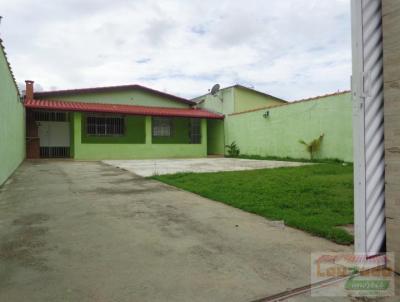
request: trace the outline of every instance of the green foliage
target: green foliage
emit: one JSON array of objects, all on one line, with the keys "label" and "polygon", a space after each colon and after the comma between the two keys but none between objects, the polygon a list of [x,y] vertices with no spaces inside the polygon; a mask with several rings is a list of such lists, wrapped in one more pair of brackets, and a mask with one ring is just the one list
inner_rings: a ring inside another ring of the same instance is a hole
[{"label": "green foliage", "polygon": [[160,175],[153,178],[200,195],[273,220],[283,220],[286,225],[303,230],[317,236],[323,237],[340,244],[352,244],[353,236],[338,226],[353,224],[353,165],[331,164],[316,164],[298,167],[211,173],[185,173],[170,175]]},{"label": "green foliage", "polygon": [[229,150],[227,151],[229,156],[232,157],[238,157],[240,153],[240,149],[238,147],[235,142],[233,142],[229,145],[224,146]]},{"label": "green foliage", "polygon": [[322,143],[322,140],[324,136],[324,134],[322,134],[317,138],[308,143],[303,140],[299,140],[299,144],[300,143],[306,146],[307,153],[308,151],[310,155],[310,159],[313,160],[314,158],[315,153],[318,152]]}]

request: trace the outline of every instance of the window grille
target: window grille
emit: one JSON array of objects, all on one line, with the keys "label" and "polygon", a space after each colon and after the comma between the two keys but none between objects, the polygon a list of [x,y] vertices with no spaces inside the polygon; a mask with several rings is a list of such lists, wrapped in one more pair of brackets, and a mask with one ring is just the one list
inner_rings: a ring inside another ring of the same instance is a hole
[{"label": "window grille", "polygon": [[194,118],[190,120],[190,142],[193,144],[200,144],[201,142],[201,132],[200,119],[196,118]]},{"label": "window grille", "polygon": [[152,121],[152,135],[155,137],[168,137],[172,136],[172,119],[168,118],[154,117]]},{"label": "window grille", "polygon": [[92,116],[87,116],[86,121],[86,130],[88,135],[93,136],[120,136],[124,134],[124,118],[119,116],[94,116],[90,115]]},{"label": "window grille", "polygon": [[67,114],[66,112],[48,111],[34,111],[34,115],[35,121],[47,121],[66,122],[67,120]]}]

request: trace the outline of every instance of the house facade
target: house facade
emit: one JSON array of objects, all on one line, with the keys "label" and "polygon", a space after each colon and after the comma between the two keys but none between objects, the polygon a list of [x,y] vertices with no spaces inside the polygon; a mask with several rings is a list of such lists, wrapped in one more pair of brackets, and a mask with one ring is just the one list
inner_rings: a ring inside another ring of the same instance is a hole
[{"label": "house facade", "polygon": [[215,113],[202,109],[197,109],[192,101],[138,85],[131,85],[43,92],[34,92],[34,83],[26,80],[26,95],[25,99],[27,132],[27,158],[69,157],[79,160],[123,159],[186,157],[204,157],[208,155],[207,144],[208,136],[213,137],[213,133],[207,131],[207,123],[212,120],[215,124],[223,123],[224,115]]},{"label": "house facade", "polygon": [[34,92],[34,81],[26,81],[26,94],[25,98],[27,133],[27,158],[72,158],[80,160],[125,159],[203,157],[210,155],[225,155],[225,134],[224,119],[226,115],[244,110],[257,108],[261,106],[271,106],[287,103],[282,100],[258,91],[239,85],[228,87],[221,90],[218,96],[207,95],[191,100],[186,99],[138,85],[131,85],[39,92]]},{"label": "house facade", "polygon": [[315,157],[352,161],[352,106],[349,92],[339,93],[289,103],[283,100],[241,85],[236,85],[189,100],[138,85],[131,85],[41,92],[34,92],[32,81],[26,81],[26,91],[25,104],[26,110],[27,138],[26,142],[28,158],[40,158],[63,157],[83,160],[206,157],[210,155],[225,155],[227,150],[225,146],[235,142],[243,155],[301,159],[309,158],[305,147],[299,141],[311,141],[323,133],[321,149]]}]

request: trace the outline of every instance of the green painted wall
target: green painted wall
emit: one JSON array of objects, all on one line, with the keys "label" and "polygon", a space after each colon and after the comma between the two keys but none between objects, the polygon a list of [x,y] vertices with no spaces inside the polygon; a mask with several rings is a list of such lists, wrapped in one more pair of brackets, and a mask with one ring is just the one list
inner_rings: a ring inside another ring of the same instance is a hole
[{"label": "green painted wall", "polygon": [[145,120],[145,144],[111,143],[100,142],[92,143],[86,142],[82,135],[83,128],[82,113],[77,112],[73,114],[73,132],[74,158],[78,160],[93,160],[116,159],[131,159],[154,158],[173,158],[196,157],[205,157],[207,154],[207,119],[201,119],[201,125],[202,137],[201,144],[180,144],[174,143],[152,144],[151,117],[146,115]]},{"label": "green painted wall", "polygon": [[224,130],[224,120],[208,120],[207,123],[207,150],[208,154],[213,155],[223,155],[224,153],[225,145]]},{"label": "green painted wall", "polygon": [[235,107],[234,112],[240,112],[270,106],[280,105],[284,102],[278,100],[271,96],[272,97],[265,96],[259,93],[247,89],[243,89],[239,87],[234,87],[234,93]]},{"label": "green painted wall", "polygon": [[173,118],[172,121],[172,135],[169,137],[152,137],[152,140],[153,144],[188,144],[190,141],[190,119],[186,118]]},{"label": "green painted wall", "polygon": [[160,96],[148,93],[143,91],[137,90],[130,90],[126,91],[107,92],[84,94],[69,95],[67,96],[63,95],[57,96],[45,97],[42,99],[50,99],[66,101],[89,102],[101,103],[118,104],[138,105],[143,106],[169,107],[176,108],[186,108],[190,107],[189,105],[184,103],[172,100],[165,97]]},{"label": "green painted wall", "polygon": [[9,69],[3,48],[0,41],[0,185],[4,183],[7,179],[19,165],[25,156],[25,114],[23,105],[19,101],[19,95],[10,70]]},{"label": "green painted wall", "polygon": [[318,158],[338,159],[353,162],[352,139],[352,106],[350,93],[346,93],[298,103],[269,108],[270,117],[264,119],[263,114],[266,110],[262,110],[227,116],[225,120],[225,141],[227,145],[234,140],[238,145],[242,154],[252,155],[303,158],[309,158],[304,145],[300,144],[299,140],[311,141],[322,133],[325,134]]},{"label": "green painted wall", "polygon": [[125,128],[124,135],[118,136],[88,136],[85,130],[86,128],[86,114],[82,112],[82,140],[81,138],[82,143],[103,144],[145,144],[145,116],[125,116],[124,119]]}]

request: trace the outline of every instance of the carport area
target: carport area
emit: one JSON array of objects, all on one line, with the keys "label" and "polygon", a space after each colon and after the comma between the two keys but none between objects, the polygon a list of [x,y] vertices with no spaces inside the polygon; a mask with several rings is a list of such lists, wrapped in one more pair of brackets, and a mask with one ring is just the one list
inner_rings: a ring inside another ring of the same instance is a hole
[{"label": "carport area", "polygon": [[240,210],[198,196],[99,162],[85,162],[41,160],[25,162],[0,190],[0,301],[120,301],[250,301],[290,289],[306,285],[310,283],[310,251],[352,251],[352,247],[341,246]]},{"label": "carport area", "polygon": [[187,173],[192,172],[196,173],[209,172],[232,171],[237,171],[272,168],[285,167],[293,167],[307,164],[308,163],[266,160],[255,160],[232,158],[194,158],[190,159],[160,159],[138,160],[112,160],[102,161],[105,163],[131,172],[144,177],[159,175],[178,173]]}]

